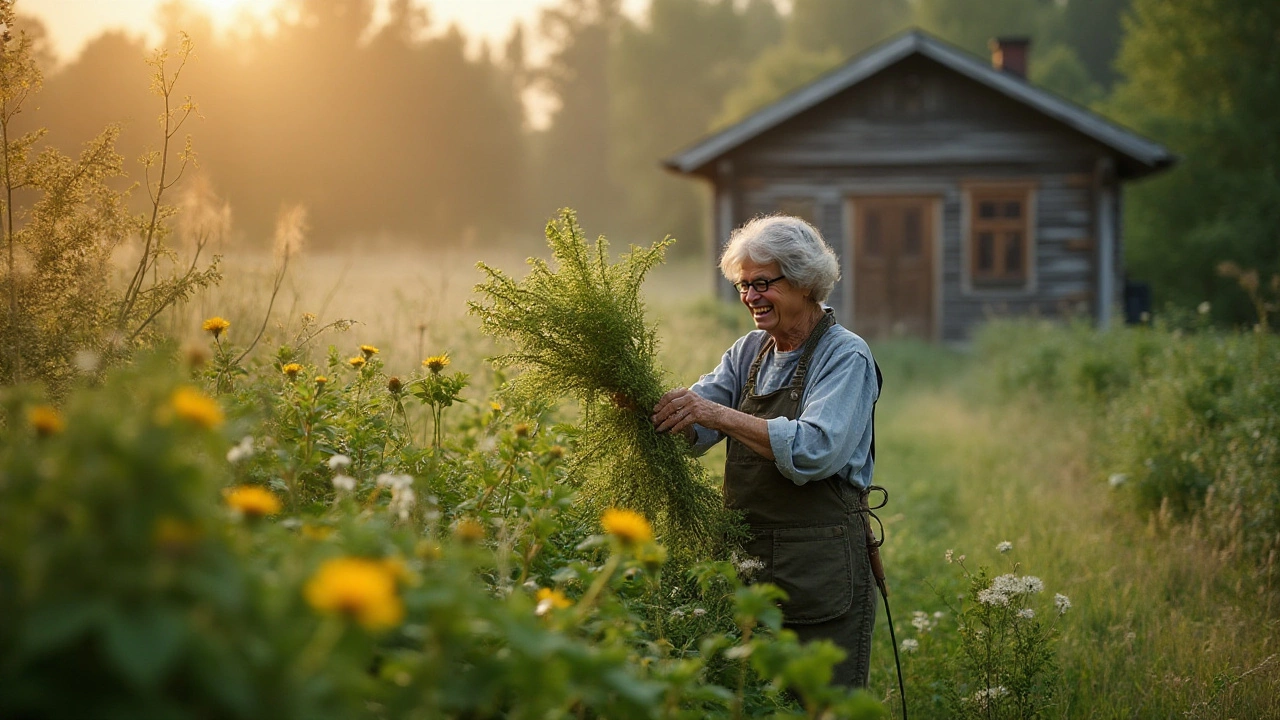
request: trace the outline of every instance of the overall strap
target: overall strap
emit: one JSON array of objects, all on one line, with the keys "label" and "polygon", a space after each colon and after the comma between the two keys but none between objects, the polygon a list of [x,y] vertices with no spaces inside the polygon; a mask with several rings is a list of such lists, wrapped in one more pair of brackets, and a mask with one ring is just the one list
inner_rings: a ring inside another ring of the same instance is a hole
[{"label": "overall strap", "polygon": [[806,342],[803,353],[798,364],[790,386],[794,390],[802,389],[807,373],[809,362],[816,347],[821,338],[829,328],[835,324],[833,313],[825,310],[822,317],[811,333]]},{"label": "overall strap", "polygon": [[871,425],[870,460],[874,463],[876,454],[875,445],[875,433],[874,428],[875,408],[879,398],[880,392],[883,386],[883,376],[881,370],[873,358],[873,363],[875,371],[877,384],[877,394],[876,399],[873,403],[871,415]]}]

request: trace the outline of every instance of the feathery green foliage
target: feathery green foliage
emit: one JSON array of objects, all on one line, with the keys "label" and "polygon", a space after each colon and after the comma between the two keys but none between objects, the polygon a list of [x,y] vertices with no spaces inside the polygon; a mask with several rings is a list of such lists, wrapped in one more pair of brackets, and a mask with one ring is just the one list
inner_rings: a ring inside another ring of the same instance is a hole
[{"label": "feathery green foliage", "polygon": [[547,400],[569,394],[580,403],[586,416],[580,446],[583,459],[577,466],[585,480],[583,498],[592,513],[613,505],[642,512],[653,522],[666,543],[678,554],[706,552],[721,534],[725,513],[699,462],[688,454],[684,439],[654,431],[647,414],[663,394],[663,373],[656,364],[656,332],[646,323],[639,289],[647,272],[662,260],[669,238],[646,248],[634,247],[616,263],[611,263],[604,236],[589,245],[572,210],[566,209],[545,227],[556,268],[539,259],[530,259],[531,273],[520,281],[481,262],[488,279],[477,287],[487,301],[469,303],[486,333],[513,341],[518,349],[493,359],[497,364],[515,366],[525,371],[512,382],[512,390],[525,400]]}]

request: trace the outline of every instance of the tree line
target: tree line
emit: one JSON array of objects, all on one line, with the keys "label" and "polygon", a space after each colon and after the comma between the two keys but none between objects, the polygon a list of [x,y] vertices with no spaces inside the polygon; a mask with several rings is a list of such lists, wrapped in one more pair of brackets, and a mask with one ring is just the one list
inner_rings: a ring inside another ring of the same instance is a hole
[{"label": "tree line", "polygon": [[[1031,81],[1108,115],[1169,146],[1184,157],[1177,170],[1127,193],[1128,268],[1133,275],[1154,281],[1158,300],[1195,301],[1224,297],[1223,313],[1242,303],[1233,281],[1212,270],[1223,259],[1269,274],[1280,260],[1280,110],[1279,4],[1266,0],[794,0],[782,11],[773,0],[651,0],[637,18],[622,12],[622,0],[559,0],[530,27],[515,27],[501,46],[472,43],[461,30],[434,22],[429,0],[392,0],[388,21],[375,27],[375,0],[285,0],[269,29],[250,26],[219,33],[196,8],[175,0],[161,10],[166,45],[176,46],[181,31],[193,38],[197,55],[182,81],[204,117],[193,129],[202,173],[213,193],[230,203],[237,232],[249,244],[266,241],[282,203],[306,204],[316,243],[360,243],[379,236],[422,247],[476,237],[531,236],[562,205],[577,208],[585,226],[637,241],[675,234],[681,251],[698,252],[705,240],[706,199],[697,183],[662,171],[659,160],[909,26],[918,26],[980,56],[993,36],[1022,35],[1032,38]],[[47,140],[69,149],[96,136],[107,123],[122,123],[117,145],[126,158],[139,156],[153,131],[142,39],[111,31],[92,40],[77,58],[57,66],[40,27],[26,20],[46,76],[40,111],[23,120],[51,129]],[[552,106],[545,126],[532,127],[525,100],[535,94]]]}]

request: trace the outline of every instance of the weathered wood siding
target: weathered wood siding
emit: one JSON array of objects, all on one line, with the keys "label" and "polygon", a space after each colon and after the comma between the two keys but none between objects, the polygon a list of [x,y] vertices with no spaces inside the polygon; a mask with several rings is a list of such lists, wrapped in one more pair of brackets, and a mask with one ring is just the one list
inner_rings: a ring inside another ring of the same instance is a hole
[{"label": "weathered wood siding", "polygon": [[[1097,198],[1100,190],[1112,193],[1115,225],[1115,288],[1121,288],[1120,198],[1116,184],[1100,187],[1095,168],[1112,151],[1032,110],[921,56],[909,59],[751,141],[732,153],[733,224],[738,225],[758,214],[774,212],[800,200],[812,200],[816,224],[841,257],[844,278],[850,278],[850,198],[863,195],[936,196],[940,204],[940,251],[938,340],[967,341],[975,325],[994,315],[1060,316],[1070,313],[1097,315]],[[965,183],[1005,180],[1031,181],[1034,185],[1034,279],[1026,290],[990,290],[965,287],[963,261]],[[842,279],[829,303],[844,314],[851,294]]]}]

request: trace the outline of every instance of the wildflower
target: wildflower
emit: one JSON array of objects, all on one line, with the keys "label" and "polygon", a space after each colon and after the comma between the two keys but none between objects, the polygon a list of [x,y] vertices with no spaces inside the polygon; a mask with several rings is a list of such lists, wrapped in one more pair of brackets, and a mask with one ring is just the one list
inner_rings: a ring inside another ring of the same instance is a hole
[{"label": "wildflower", "polygon": [[304,523],[300,529],[300,534],[308,540],[321,541],[326,539],[333,534],[333,528],[325,525],[315,525],[308,523]]},{"label": "wildflower", "polygon": [[422,365],[428,368],[434,374],[439,374],[443,369],[449,365],[451,361],[447,353],[431,356],[422,361]]},{"label": "wildflower", "polygon": [[557,444],[549,447],[547,453],[553,459],[558,459],[562,458],[565,452],[565,448],[562,446]]},{"label": "wildflower", "polygon": [[1201,315],[1206,315],[1211,311],[1211,305],[1208,301],[1204,301],[1199,304],[1197,308],[1197,312]]},{"label": "wildflower", "polygon": [[464,518],[455,525],[454,532],[455,537],[463,542],[470,543],[480,542],[485,536],[485,530],[482,524],[473,519]]},{"label": "wildflower", "polygon": [[375,482],[378,487],[387,487],[393,490],[406,488],[411,486],[413,482],[412,476],[405,474],[398,474],[384,473],[378,475]]},{"label": "wildflower", "polygon": [[234,510],[251,517],[259,517],[276,514],[281,510],[282,504],[275,494],[264,488],[254,485],[242,485],[224,492],[225,503]]},{"label": "wildflower", "polygon": [[573,605],[572,603],[561,591],[548,588],[540,588],[537,592],[535,598],[537,602],[536,613],[538,616],[542,616],[554,609],[565,609]]},{"label": "wildflower", "polygon": [[1008,690],[1002,686],[987,688],[977,691],[968,701],[972,702],[985,709],[988,705],[989,701],[994,700],[1004,695],[1008,694]]},{"label": "wildflower", "polygon": [[254,453],[254,440],[252,436],[246,435],[239,443],[228,450],[226,457],[228,462],[234,464],[253,455]]},{"label": "wildflower", "polygon": [[909,638],[903,640],[901,643],[901,649],[903,653],[910,653],[915,652],[919,649],[919,644],[918,640]]},{"label": "wildflower", "polygon": [[1062,615],[1073,606],[1068,597],[1058,592],[1054,597],[1054,603],[1060,617]]},{"label": "wildflower", "polygon": [[1024,608],[1017,611],[1016,616],[1021,619],[1032,619],[1034,616],[1034,610],[1031,608]]},{"label": "wildflower", "polygon": [[230,322],[221,317],[215,316],[205,320],[202,325],[203,330],[212,334],[215,340],[219,338],[221,334],[229,328]]},{"label": "wildflower", "polygon": [[369,631],[394,627],[402,621],[404,614],[403,604],[397,594],[395,577],[382,562],[363,558],[344,557],[325,561],[304,587],[304,598],[313,608],[322,612],[343,614],[355,620]]},{"label": "wildflower", "polygon": [[695,617],[702,617],[707,614],[707,610],[705,608],[697,607],[692,610],[692,615]]},{"label": "wildflower", "polygon": [[494,401],[490,401],[490,407],[493,413],[500,413],[503,409],[501,403]]},{"label": "wildflower", "polygon": [[322,389],[326,385],[328,381],[327,377],[322,375],[318,375],[313,379],[318,389]]},{"label": "wildflower", "polygon": [[170,406],[172,410],[179,418],[208,429],[214,428],[222,424],[224,416],[217,402],[193,387],[180,387],[172,395],[170,399]]},{"label": "wildflower", "polygon": [[1003,554],[1010,552],[1013,548],[1013,544],[1009,541],[1001,541],[996,547],[997,551]]},{"label": "wildflower", "polygon": [[332,483],[336,491],[349,492],[354,490],[356,486],[356,480],[352,477],[339,472],[332,479]]},{"label": "wildflower", "polygon": [[73,364],[81,373],[90,374],[96,372],[99,368],[101,364],[101,356],[97,353],[91,350],[82,349],[76,352],[73,357]]},{"label": "wildflower", "polygon": [[927,633],[936,626],[936,622],[930,618],[929,614],[923,611],[914,611],[911,623],[919,633]]},{"label": "wildflower", "polygon": [[1040,578],[1033,576],[1023,576],[1020,580],[1021,590],[1023,594],[1032,594],[1041,592],[1044,588],[1043,582]]},{"label": "wildflower", "polygon": [[629,510],[613,508],[604,512],[601,519],[601,524],[605,532],[618,538],[626,544],[636,544],[652,540],[652,529],[648,521],[640,514]]},{"label": "wildflower", "polygon": [[530,433],[530,426],[526,423],[519,423],[515,425],[513,429],[517,437],[522,438],[528,437]]},{"label": "wildflower", "polygon": [[379,353],[379,349],[374,346],[365,344],[360,346],[360,349],[365,358],[369,358],[374,355]]},{"label": "wildflower", "polygon": [[1003,607],[1008,606],[1009,602],[1009,596],[996,590],[991,588],[980,590],[977,597],[978,601],[984,604]]},{"label": "wildflower", "polygon": [[46,405],[40,405],[32,408],[27,413],[28,421],[35,430],[38,436],[44,437],[62,432],[65,428],[65,421],[54,407]]},{"label": "wildflower", "polygon": [[685,617],[686,613],[681,609],[677,608],[670,611],[670,616],[674,619],[681,619]]},{"label": "wildflower", "polygon": [[962,554],[956,558],[956,562],[960,564],[963,564],[966,558],[966,555]]},{"label": "wildflower", "polygon": [[1125,473],[1113,473],[1108,478],[1108,483],[1111,488],[1116,488],[1125,484],[1128,480],[1128,475]]},{"label": "wildflower", "polygon": [[953,561],[953,549],[947,549],[944,556],[946,562],[950,565]]},{"label": "wildflower", "polygon": [[392,376],[387,383],[387,390],[393,394],[397,394],[401,392],[403,388],[402,381],[396,376]]},{"label": "wildflower", "polygon": [[331,456],[327,462],[328,467],[332,470],[341,470],[350,467],[352,463],[351,458],[343,454],[338,453]]},{"label": "wildflower", "polygon": [[291,380],[295,379],[301,370],[302,368],[300,364],[296,363],[288,363],[283,365],[281,369],[284,374]]},{"label": "wildflower", "polygon": [[758,558],[751,556],[739,558],[735,552],[731,557],[731,561],[735,567],[740,577],[744,579],[749,579],[758,571],[765,568],[764,563]]},{"label": "wildflower", "polygon": [[363,367],[366,363],[366,359],[362,356],[356,356],[348,359],[347,363],[348,362],[351,367],[355,369],[359,369]]},{"label": "wildflower", "polygon": [[388,510],[399,517],[402,521],[407,520],[410,512],[416,501],[416,494],[411,488],[407,487],[393,489],[392,498],[388,505]]}]

